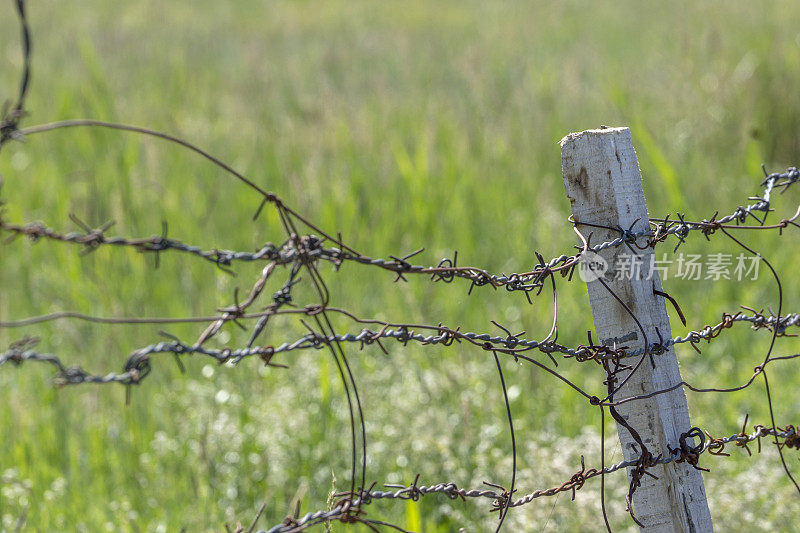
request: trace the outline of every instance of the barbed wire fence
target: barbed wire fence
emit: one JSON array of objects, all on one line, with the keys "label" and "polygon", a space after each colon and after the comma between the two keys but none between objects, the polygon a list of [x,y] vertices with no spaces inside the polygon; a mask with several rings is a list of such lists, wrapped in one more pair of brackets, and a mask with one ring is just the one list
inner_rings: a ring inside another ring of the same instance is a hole
[{"label": "barbed wire fence", "polygon": [[[63,355],[38,351],[36,338],[24,337],[0,352],[0,365],[42,362],[54,367],[56,386],[117,383],[129,391],[150,375],[154,357],[169,354],[182,369],[184,357],[206,357],[219,363],[237,363],[255,356],[268,366],[284,367],[280,356],[296,350],[324,350],[333,359],[346,396],[350,423],[349,489],[334,495],[335,502],[326,509],[290,517],[267,530],[271,533],[292,532],[331,522],[363,524],[375,531],[385,527],[405,532],[402,526],[367,517],[364,509],[376,500],[415,500],[438,493],[454,500],[490,500],[490,511],[499,514],[498,531],[508,513],[537,499],[565,492],[574,494],[589,480],[627,469],[630,479],[626,508],[633,521],[637,520],[631,499],[644,478],[654,466],[677,462],[699,470],[703,455],[726,456],[729,445],[745,448],[766,439],[776,447],[788,481],[800,490],[783,454],[800,448],[800,434],[792,423],[775,421],[767,370],[774,363],[800,358],[800,353],[774,355],[775,339],[787,336],[800,325],[800,314],[785,311],[781,276],[767,259],[761,258],[773,275],[779,296],[776,311],[746,308],[734,313],[723,313],[718,323],[703,325],[687,334],[630,347],[593,341],[591,331],[586,344],[571,345],[559,343],[557,303],[550,333],[539,341],[512,332],[492,320],[500,332],[470,332],[441,324],[412,324],[365,318],[334,305],[319,265],[332,264],[336,273],[346,262],[383,270],[396,281],[406,281],[408,276],[428,276],[431,282],[459,285],[469,293],[480,287],[522,292],[530,302],[544,291],[552,291],[556,303],[558,284],[571,283],[586,254],[625,247],[635,254],[637,249],[672,247],[672,254],[693,235],[726,238],[755,254],[733,232],[778,232],[799,227],[800,205],[792,216],[767,224],[775,191],[785,192],[800,180],[798,168],[764,175],[761,194],[719,216],[691,221],[681,215],[650,219],[647,230],[603,227],[620,235],[592,246],[578,229],[581,223],[570,220],[582,243],[569,252],[547,260],[537,252],[538,264],[526,272],[499,275],[477,267],[459,265],[457,253],[430,267],[412,263],[422,250],[381,259],[365,255],[286,204],[279,196],[264,189],[220,159],[182,138],[142,127],[85,119],[73,119],[21,128],[31,76],[31,38],[24,0],[16,0],[24,61],[17,99],[3,108],[0,123],[0,152],[13,149],[13,144],[41,133],[68,128],[104,128],[157,138],[194,152],[253,190],[255,222],[266,208],[276,210],[284,233],[278,244],[270,243],[253,252],[205,248],[169,237],[166,223],[161,235],[142,238],[110,235],[111,221],[95,228],[72,216],[80,231],[67,232],[38,222],[11,222],[0,209],[0,232],[9,238],[76,246],[83,254],[102,248],[128,248],[154,256],[156,267],[161,253],[181,254],[212,263],[228,273],[245,261],[264,266],[244,299],[235,294],[232,303],[211,310],[207,316],[173,317],[104,317],[65,312],[1,322],[2,329],[30,326],[57,320],[79,320],[109,325],[198,323],[206,326],[194,341],[170,336],[132,351],[120,372],[96,373],[62,361]],[[380,484],[369,480],[364,405],[349,359],[349,346],[379,345],[390,342],[428,346],[470,345],[493,356],[505,401],[513,465],[508,485],[488,483],[482,488],[463,488],[452,482],[421,483],[419,474],[410,485]],[[642,446],[637,459],[606,465],[601,441],[601,466],[588,468],[582,463],[572,476],[555,487],[534,490],[516,486],[516,447],[513,417],[500,361],[503,356],[544,371],[603,414],[623,404],[641,401],[681,388],[697,393],[732,393],[746,389],[762,378],[771,419],[748,430],[746,417],[741,429],[726,436],[715,436],[694,426],[683,428],[678,448],[656,452]],[[773,339],[748,380],[738,386],[726,388],[706,387],[684,381],[668,388],[622,398],[615,397],[621,372],[636,370],[644,357],[661,354],[672,345],[708,343],[739,323],[770,332]],[[598,364],[604,371],[608,395],[602,398],[569,380],[558,368],[558,359]],[[298,319],[309,332],[299,338],[267,343],[266,336],[271,318],[281,316]],[[247,330],[250,340],[244,345],[212,349],[207,343],[231,322]],[[301,284],[312,287],[316,301],[301,304],[294,300],[294,288]],[[361,330],[343,333],[333,326],[333,315],[347,318]],[[268,289],[280,267],[287,274],[270,296]],[[685,318],[676,301],[666,293],[659,293],[673,304],[685,325]],[[254,531],[264,509],[263,505],[247,531]],[[604,500],[601,507],[609,531]],[[536,352],[547,357],[541,360],[534,357]]]}]

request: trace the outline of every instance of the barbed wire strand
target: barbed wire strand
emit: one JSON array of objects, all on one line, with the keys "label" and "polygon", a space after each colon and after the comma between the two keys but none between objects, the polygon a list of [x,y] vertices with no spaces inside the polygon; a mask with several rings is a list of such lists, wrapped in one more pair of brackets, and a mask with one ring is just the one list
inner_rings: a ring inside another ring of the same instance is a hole
[{"label": "barbed wire strand", "polygon": [[[752,433],[739,432],[726,437],[715,438],[697,428],[693,428],[681,435],[681,441],[685,445],[666,456],[651,457],[649,461],[650,466],[689,461],[690,466],[697,467],[697,460],[706,452],[717,457],[730,455],[725,450],[726,445],[731,443],[746,450],[752,456],[747,444],[754,442],[760,443],[760,439],[771,436],[784,441],[779,443],[780,447],[797,448],[800,444],[800,438],[794,425],[774,429],[756,424]],[[455,482],[443,482],[427,485],[420,485],[418,475],[416,481],[409,485],[385,484],[384,487],[395,490],[373,490],[366,492],[359,497],[364,505],[382,499],[415,501],[424,496],[442,494],[453,500],[470,498],[477,499],[483,498],[492,500],[492,509],[502,509],[506,504],[503,491],[499,492],[489,489],[461,489]],[[639,460],[624,460],[600,469],[591,468],[587,469],[582,461],[582,468],[558,486],[533,491],[509,503],[509,508],[521,507],[530,503],[539,498],[555,496],[563,492],[580,490],[588,480],[636,466]],[[286,533],[301,530],[308,526],[338,520],[344,510],[342,506],[336,506],[331,509],[311,512],[288,523],[279,524],[268,529],[265,533]],[[701,437],[701,443],[688,448],[687,437],[691,434]]]}]

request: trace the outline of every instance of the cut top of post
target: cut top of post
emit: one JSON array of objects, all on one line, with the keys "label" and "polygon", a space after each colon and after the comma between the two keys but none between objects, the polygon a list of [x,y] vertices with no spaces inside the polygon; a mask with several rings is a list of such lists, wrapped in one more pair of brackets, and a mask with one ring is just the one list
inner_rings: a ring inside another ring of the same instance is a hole
[{"label": "cut top of post", "polygon": [[[564,176],[572,182],[566,190],[578,222],[583,221],[635,231],[649,228],[649,221],[638,163],[632,143],[630,129],[626,127],[598,129],[569,134],[560,141],[562,152],[562,165],[566,168],[574,167],[577,171]],[[596,237],[605,232],[594,231]],[[580,205],[580,214],[574,211]],[[602,138],[603,142],[598,142],[598,137]],[[603,175],[598,175],[601,168]]]}]

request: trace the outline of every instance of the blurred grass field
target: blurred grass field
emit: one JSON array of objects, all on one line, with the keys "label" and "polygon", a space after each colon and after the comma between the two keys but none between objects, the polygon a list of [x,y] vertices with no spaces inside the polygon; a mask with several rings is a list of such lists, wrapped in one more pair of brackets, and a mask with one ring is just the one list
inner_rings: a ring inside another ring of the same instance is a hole
[{"label": "blurred grass field", "polygon": [[[651,217],[681,211],[693,220],[731,210],[759,191],[762,163],[775,172],[800,162],[800,18],[795,2],[510,2],[147,2],[34,3],[28,6],[34,40],[33,77],[26,125],[76,116],[121,121],[177,134],[209,150],[366,255],[385,257],[427,248],[416,260],[431,265],[458,250],[459,262],[498,272],[527,271],[536,262],[534,250],[553,258],[576,244],[560,174],[559,140],[565,133],[606,125],[631,125]],[[268,502],[261,528],[280,522],[300,498],[303,513],[325,507],[329,491],[348,487],[348,427],[343,389],[325,352],[294,353],[281,359],[290,369],[261,369],[254,359],[232,369],[186,358],[186,376],[164,356],[126,405],[123,386],[52,388],[50,368],[33,365],[0,368],[0,513],[3,530],[12,530],[25,511],[24,530],[221,531],[224,523],[249,522],[262,502]],[[50,133],[5,146],[0,156],[6,219],[72,230],[70,212],[94,226],[115,219],[112,235],[153,236],[167,220],[172,237],[208,248],[253,249],[284,238],[274,213],[251,222],[258,201],[248,189],[190,153],[152,140],[109,131],[75,130]],[[388,356],[374,346],[348,350],[367,412],[370,482],[452,481],[466,487],[509,482],[511,461],[505,410],[493,360],[474,346],[416,348],[387,343]],[[232,301],[234,288],[248,289],[259,267],[244,265],[233,278],[207,264],[164,253],[157,271],[151,257],[109,248],[81,257],[78,248],[20,239],[0,247],[0,322],[64,309],[106,316],[202,316]],[[491,320],[541,339],[550,328],[551,302],[546,292],[530,306],[521,294],[437,283],[423,277],[396,284],[390,274],[348,264],[339,275],[325,268],[334,304],[363,316],[417,323],[443,323],[473,331],[491,331]],[[582,453],[590,466],[599,466],[599,416],[579,397],[540,370],[504,362],[519,446],[518,490],[523,493],[559,484],[579,468]],[[704,458],[706,485],[717,530],[743,527],[788,531],[800,516],[800,507],[771,446],[758,457]],[[0,330],[0,347],[28,334],[41,337],[40,349],[97,373],[121,370],[128,352],[157,340],[159,327],[107,326],[64,321],[22,330]],[[766,350],[770,336],[739,326],[725,332],[699,356],[688,346],[677,349],[684,379],[723,387],[743,383]],[[689,318],[689,329],[673,318],[674,334],[698,328],[743,305],[777,306],[776,287],[764,270],[756,283],[664,281]],[[417,503],[375,503],[368,515],[422,531],[483,531],[497,524],[487,501],[457,502],[429,496]],[[508,531],[601,530],[598,480],[576,494],[544,499],[509,513]],[[735,395],[688,396],[694,423],[715,435],[735,433],[748,412],[753,422],[769,423],[762,384]],[[784,309],[798,312],[797,231],[743,236],[784,274]],[[563,283],[559,289],[560,342],[577,346],[592,327],[585,287]],[[0,11],[0,98],[14,98],[21,62],[16,21],[10,1]],[[788,363],[770,373],[778,423],[797,423],[799,367]],[[608,478],[607,503],[615,530],[631,529],[624,505],[626,479],[620,474]],[[579,384],[601,390],[599,368],[568,361],[558,367]],[[740,252],[719,234],[709,243],[694,235],[684,253]],[[266,341],[275,344],[304,335],[301,325],[289,320],[272,322]],[[798,191],[791,190],[775,202],[781,217],[795,212]],[[171,326],[168,332],[191,340],[202,327]],[[775,353],[797,353],[798,341],[781,339]],[[608,424],[608,462],[621,460]],[[245,340],[234,327],[223,336],[232,346]],[[360,331],[342,320],[338,330]]]}]

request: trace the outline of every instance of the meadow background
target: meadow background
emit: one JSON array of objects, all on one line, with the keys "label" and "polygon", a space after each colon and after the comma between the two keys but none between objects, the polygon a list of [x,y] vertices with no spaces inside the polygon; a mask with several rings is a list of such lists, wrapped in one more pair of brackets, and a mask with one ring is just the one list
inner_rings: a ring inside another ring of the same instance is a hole
[{"label": "meadow background", "polygon": [[[25,125],[77,116],[122,121],[177,134],[206,148],[366,255],[386,257],[426,247],[416,262],[433,264],[459,250],[459,263],[505,272],[530,270],[537,250],[549,259],[576,244],[560,174],[559,139],[568,133],[604,125],[632,127],[651,217],[682,211],[693,219],[731,210],[759,191],[762,163],[775,172],[800,162],[800,14],[794,2],[430,2],[150,2],[36,2],[28,6],[34,40],[33,79]],[[303,512],[324,508],[330,490],[348,487],[349,432],[343,392],[327,353],[313,351],[280,358],[290,369],[265,369],[250,359],[235,369],[185,357],[186,376],[163,356],[126,406],[123,386],[53,388],[51,368],[33,364],[0,368],[0,528],[13,531],[23,513],[25,530],[219,531],[238,520],[248,523],[262,502],[268,502],[261,528],[281,521],[300,498]],[[11,222],[39,221],[70,231],[69,212],[94,225],[115,219],[111,235],[150,236],[169,220],[170,236],[208,248],[253,249],[284,237],[274,215],[250,221],[258,202],[248,189],[190,153],[153,140],[115,132],[83,129],[50,133],[5,146],[0,154],[4,216]],[[467,487],[509,482],[511,461],[505,410],[493,359],[472,346],[414,348],[386,342],[388,356],[375,347],[348,350],[367,411],[370,482],[452,481]],[[248,289],[259,267],[244,265],[233,278],[204,262],[164,253],[157,271],[150,256],[109,248],[81,257],[79,248],[20,239],[0,247],[0,322],[64,309],[106,316],[194,316],[231,303],[234,288]],[[324,267],[334,303],[362,316],[490,331],[490,319],[541,338],[550,328],[550,297],[545,294],[529,306],[522,295],[483,287],[467,297],[468,283],[434,284],[422,276],[397,285],[389,273],[348,264],[339,275]],[[599,415],[576,395],[540,370],[504,362],[519,445],[518,487],[521,493],[558,484],[577,470],[583,453],[588,465],[599,466]],[[800,517],[800,505],[768,445],[759,457],[703,458],[711,509],[717,530],[751,528],[789,531]],[[121,371],[128,352],[157,340],[159,327],[106,326],[64,321],[22,330],[0,330],[0,347],[29,334],[41,337],[40,349],[94,372]],[[683,345],[677,352],[685,379],[724,387],[744,382],[768,345],[769,334],[737,326],[698,353]],[[776,288],[764,271],[756,283],[665,281],[695,329],[742,305],[777,305]],[[483,531],[497,524],[487,501],[456,502],[429,496],[417,503],[375,503],[368,514],[421,531]],[[601,530],[598,480],[577,494],[543,499],[509,513],[508,531]],[[693,423],[717,435],[735,433],[748,412],[752,423],[769,423],[762,385],[734,395],[689,395]],[[744,236],[784,273],[785,309],[798,312],[797,231]],[[560,342],[576,346],[593,326],[583,283],[560,285]],[[21,62],[14,5],[0,7],[0,98],[14,98]],[[789,363],[770,373],[778,422],[797,422],[799,365]],[[627,480],[620,474],[608,478],[608,509],[616,531],[632,528],[623,507]],[[599,368],[565,361],[558,368],[581,384],[601,390]],[[272,322],[266,341],[276,344],[305,334],[298,322]],[[719,235],[708,244],[696,234],[682,251],[739,253]],[[798,194],[793,189],[774,203],[781,214],[793,214]],[[169,326],[168,332],[191,340],[203,327]],[[607,461],[621,460],[610,423]],[[775,353],[797,353],[797,339],[783,339]],[[233,345],[245,339],[234,327],[221,338]],[[673,334],[686,332],[673,314]],[[342,321],[339,330],[361,330]]]}]

